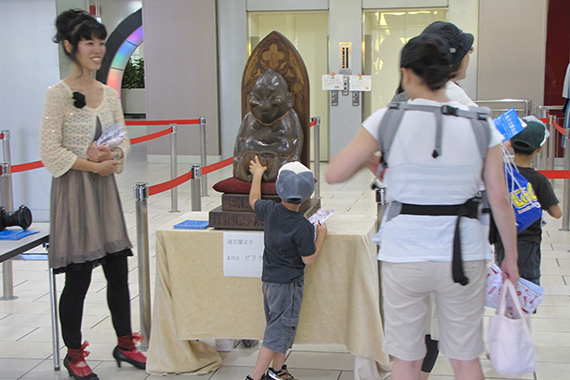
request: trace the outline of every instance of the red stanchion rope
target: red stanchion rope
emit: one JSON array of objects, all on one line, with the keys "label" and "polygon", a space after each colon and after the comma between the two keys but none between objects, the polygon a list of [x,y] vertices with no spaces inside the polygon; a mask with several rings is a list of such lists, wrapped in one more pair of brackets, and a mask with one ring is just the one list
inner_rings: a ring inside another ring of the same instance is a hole
[{"label": "red stanchion rope", "polygon": [[186,119],[182,120],[139,120],[125,120],[125,124],[128,126],[152,126],[165,125],[176,124],[185,125],[196,124],[200,124],[200,119]]},{"label": "red stanchion rope", "polygon": [[139,137],[131,139],[130,141],[131,145],[132,145],[147,141],[166,135],[171,133],[172,132],[172,128],[173,127],[165,129],[165,130],[154,133]]},{"label": "red stanchion rope", "polygon": [[570,170],[539,170],[537,171],[543,174],[549,179],[570,179]]},{"label": "red stanchion rope", "polygon": [[202,169],[202,174],[207,174],[214,171],[218,170],[229,165],[233,163],[233,157],[228,158],[228,159],[221,161],[217,163],[206,166]]},{"label": "red stanchion rope", "polygon": [[[189,172],[174,179],[160,184],[154,185],[149,187],[149,196],[163,192],[167,191],[184,183],[193,178],[192,172]],[[229,165],[233,163],[233,157],[227,159],[217,163],[206,166],[202,169],[202,174],[207,174],[216,170],[218,170]]]},{"label": "red stanchion rope", "polygon": [[154,185],[149,187],[148,192],[149,190],[149,196],[163,192],[171,189],[184,183],[193,178],[193,174],[191,171],[174,179],[160,184]]},{"label": "red stanchion rope", "polygon": [[[556,130],[563,135],[565,135],[566,132],[564,128],[559,125],[556,121],[553,120],[552,123]],[[544,118],[542,119],[538,119],[542,122],[546,124],[550,123],[548,118]]]},{"label": "red stanchion rope", "polygon": [[40,168],[44,166],[42,162],[40,161],[36,161],[28,163],[15,165],[11,165],[11,173],[16,173],[35,169]]},{"label": "red stanchion rope", "polygon": [[309,126],[312,127],[316,125],[316,120],[315,120],[311,122]]}]

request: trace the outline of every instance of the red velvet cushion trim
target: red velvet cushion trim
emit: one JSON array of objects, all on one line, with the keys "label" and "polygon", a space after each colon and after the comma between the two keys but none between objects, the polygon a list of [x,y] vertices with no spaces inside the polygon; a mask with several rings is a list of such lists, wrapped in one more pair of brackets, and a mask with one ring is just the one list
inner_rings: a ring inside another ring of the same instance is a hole
[{"label": "red velvet cushion trim", "polygon": [[[249,194],[251,185],[251,182],[243,181],[234,177],[231,177],[224,180],[217,182],[213,187],[214,190],[221,193],[242,194]],[[262,194],[277,195],[277,192],[275,188],[275,182],[261,182],[261,190]]]}]

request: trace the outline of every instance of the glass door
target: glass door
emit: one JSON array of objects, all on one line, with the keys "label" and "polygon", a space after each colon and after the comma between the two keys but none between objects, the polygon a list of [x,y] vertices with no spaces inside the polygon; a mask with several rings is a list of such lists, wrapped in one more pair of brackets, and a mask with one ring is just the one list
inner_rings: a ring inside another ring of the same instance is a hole
[{"label": "glass door", "polygon": [[364,92],[363,109],[363,120],[376,110],[385,106],[391,101],[400,82],[399,60],[401,49],[409,39],[420,34],[426,26],[436,21],[447,21],[448,17],[447,8],[428,8],[430,9],[376,10],[367,10],[363,12],[363,74],[372,76],[372,91]]}]

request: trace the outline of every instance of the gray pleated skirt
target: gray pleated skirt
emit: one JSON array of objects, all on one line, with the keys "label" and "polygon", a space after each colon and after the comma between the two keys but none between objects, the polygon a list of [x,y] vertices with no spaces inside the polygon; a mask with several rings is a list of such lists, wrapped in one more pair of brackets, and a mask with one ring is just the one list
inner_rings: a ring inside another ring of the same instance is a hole
[{"label": "gray pleated skirt", "polygon": [[132,256],[131,249],[132,245],[128,236],[118,191],[114,175],[104,177],[94,173],[72,169],[62,176],[52,180],[51,195],[49,266],[57,273],[61,273],[71,268],[81,270],[86,267],[91,267],[104,263],[107,255],[117,255]]}]

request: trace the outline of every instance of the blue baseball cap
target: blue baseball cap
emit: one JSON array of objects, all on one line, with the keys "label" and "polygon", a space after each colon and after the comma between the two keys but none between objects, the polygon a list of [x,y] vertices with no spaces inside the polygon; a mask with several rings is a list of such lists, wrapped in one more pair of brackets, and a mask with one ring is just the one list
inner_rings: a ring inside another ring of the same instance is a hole
[{"label": "blue baseball cap", "polygon": [[314,190],[314,180],[313,173],[305,166],[299,162],[296,161],[287,163],[280,168],[275,185],[278,194],[281,200],[292,203],[302,203],[310,197]]}]

